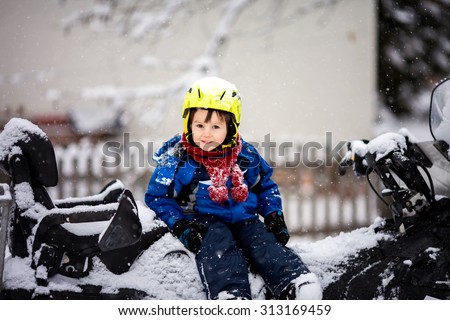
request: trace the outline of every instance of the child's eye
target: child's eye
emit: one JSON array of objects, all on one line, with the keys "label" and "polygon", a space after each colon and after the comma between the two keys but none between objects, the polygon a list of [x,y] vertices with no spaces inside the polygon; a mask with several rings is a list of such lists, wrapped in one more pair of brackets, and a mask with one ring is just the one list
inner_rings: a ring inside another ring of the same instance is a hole
[{"label": "child's eye", "polygon": [[222,127],[218,125],[214,125],[213,128],[214,129],[219,129]]},{"label": "child's eye", "polygon": [[200,129],[204,127],[203,126],[202,124],[196,124],[195,127]]}]

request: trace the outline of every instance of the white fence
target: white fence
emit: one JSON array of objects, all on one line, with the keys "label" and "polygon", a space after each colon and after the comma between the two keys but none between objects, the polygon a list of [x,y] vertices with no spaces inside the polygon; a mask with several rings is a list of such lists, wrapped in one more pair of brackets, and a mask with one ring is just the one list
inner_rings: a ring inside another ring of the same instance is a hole
[{"label": "white fence", "polygon": [[373,192],[364,177],[356,178],[350,172],[344,176],[338,176],[337,166],[314,168],[299,167],[294,169],[279,169],[275,171],[274,178],[279,184],[287,223],[293,235],[306,236],[314,238],[321,238],[328,235],[334,235],[342,231],[347,231],[370,225],[380,213],[377,196]]},{"label": "white fence", "polygon": [[49,192],[52,198],[80,197],[90,195],[97,193],[110,181],[116,179],[120,179],[128,189],[132,191],[136,199],[142,201],[148,181],[151,175],[151,169],[149,165],[146,166],[139,162],[143,154],[139,154],[139,150],[131,151],[126,162],[124,160],[122,155],[116,154],[116,163],[112,163],[111,156],[105,156],[103,148],[105,143],[93,144],[87,141],[82,141],[78,144],[72,144],[65,148],[58,146],[55,147],[55,154],[57,161],[59,176],[59,182],[57,186],[49,188]]},{"label": "white fence", "polygon": [[[307,235],[314,238],[318,238],[361,227],[370,225],[380,213],[378,209],[376,196],[370,188],[364,178],[357,179],[350,171],[346,176],[338,176],[336,165],[327,167],[311,168],[304,167],[286,168],[278,165],[274,172],[274,179],[279,185],[282,196],[285,215],[292,234],[302,236]],[[59,175],[59,186],[49,189],[52,198],[61,198],[91,195],[99,192],[106,183],[113,179],[120,179],[133,193],[136,199],[142,201],[151,173],[151,167],[142,167],[137,154],[130,154],[131,159],[128,166],[120,165],[108,168],[101,165],[104,158],[101,144],[93,145],[87,142],[83,142],[78,145],[72,145],[67,148],[56,147],[55,151],[58,163]]]}]

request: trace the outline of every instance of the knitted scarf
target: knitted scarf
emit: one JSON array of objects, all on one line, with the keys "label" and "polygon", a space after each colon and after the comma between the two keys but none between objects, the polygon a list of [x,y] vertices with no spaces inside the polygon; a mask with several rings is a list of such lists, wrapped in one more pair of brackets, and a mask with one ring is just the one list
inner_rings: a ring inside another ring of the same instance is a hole
[{"label": "knitted scarf", "polygon": [[213,201],[221,203],[228,200],[228,189],[226,185],[229,177],[231,176],[232,185],[230,192],[233,201],[238,202],[244,202],[248,196],[248,188],[244,181],[244,175],[237,163],[237,159],[242,147],[242,143],[240,137],[237,137],[237,146],[210,151],[205,151],[198,147],[191,145],[186,139],[185,133],[182,137],[182,142],[187,151],[188,155],[205,167],[211,180],[212,184],[208,189],[210,197]]}]

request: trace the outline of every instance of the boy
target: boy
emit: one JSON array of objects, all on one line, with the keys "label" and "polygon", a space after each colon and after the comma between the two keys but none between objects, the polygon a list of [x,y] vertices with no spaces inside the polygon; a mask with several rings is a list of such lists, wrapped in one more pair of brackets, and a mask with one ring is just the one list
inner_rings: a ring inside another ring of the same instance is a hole
[{"label": "boy", "polygon": [[[252,299],[248,276],[249,266],[262,276],[271,294],[277,299],[322,299],[322,289],[316,276],[310,272],[298,256],[285,246],[289,239],[289,234],[283,217],[281,199],[277,184],[271,179],[272,169],[252,145],[242,140],[238,133],[241,111],[241,102],[237,88],[227,81],[216,77],[208,77],[195,82],[185,95],[182,114],[184,118],[184,133],[167,141],[155,155],[158,165],[151,177],[144,201],[166,224],[187,249],[195,254],[197,267],[209,299]],[[258,214],[264,218],[264,223],[260,220]]]}]

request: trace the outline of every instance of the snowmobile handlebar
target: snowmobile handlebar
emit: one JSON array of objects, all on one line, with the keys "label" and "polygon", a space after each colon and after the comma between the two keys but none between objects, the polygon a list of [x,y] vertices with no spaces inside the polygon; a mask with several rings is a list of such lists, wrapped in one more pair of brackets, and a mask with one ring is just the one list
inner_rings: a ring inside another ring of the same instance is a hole
[{"label": "snowmobile handlebar", "polygon": [[[408,138],[399,134],[383,134],[372,140],[360,140],[352,141],[347,144],[348,151],[341,161],[339,173],[343,176],[348,168],[352,167],[356,176],[366,176],[371,187],[376,194],[390,209],[399,228],[403,223],[403,217],[426,214],[435,202],[434,191],[432,179],[426,168],[431,167],[431,163],[416,144],[410,142]],[[375,189],[369,177],[371,173],[375,173],[385,188],[380,192]],[[390,196],[392,200],[390,204],[384,199]],[[424,178],[422,171],[428,177],[428,184]]]}]

